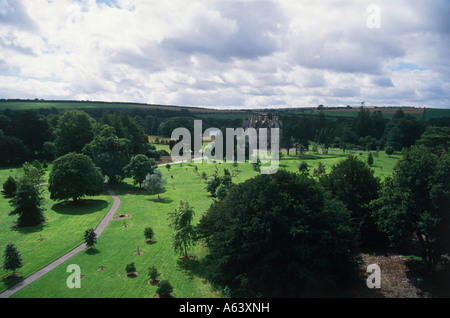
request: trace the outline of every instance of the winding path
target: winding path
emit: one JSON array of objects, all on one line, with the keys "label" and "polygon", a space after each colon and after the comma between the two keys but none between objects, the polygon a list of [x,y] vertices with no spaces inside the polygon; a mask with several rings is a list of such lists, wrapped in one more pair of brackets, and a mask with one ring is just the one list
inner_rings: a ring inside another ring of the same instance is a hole
[{"label": "winding path", "polygon": [[[86,248],[86,244],[84,243],[79,246],[68,253],[64,255],[45,267],[31,275],[12,287],[1,293],[0,294],[0,298],[7,298],[9,297],[24,287],[33,282],[55,268],[75,255],[82,251]],[[113,204],[110,209],[102,220],[99,224],[95,231],[98,237],[102,234],[108,224],[116,213],[120,206],[121,202],[119,198],[113,190],[108,186],[107,190],[113,199],[114,200]]]}]

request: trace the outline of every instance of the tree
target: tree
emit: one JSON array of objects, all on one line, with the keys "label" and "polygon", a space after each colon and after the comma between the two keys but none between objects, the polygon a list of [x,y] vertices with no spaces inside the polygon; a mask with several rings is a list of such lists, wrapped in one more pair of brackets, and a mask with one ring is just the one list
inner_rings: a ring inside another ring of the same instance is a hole
[{"label": "tree", "polygon": [[21,164],[28,159],[31,158],[31,152],[21,139],[11,136],[5,136],[0,129],[0,165],[14,165]]},{"label": "tree", "polygon": [[422,251],[422,258],[428,273],[432,273],[441,256],[450,252],[450,214],[448,208],[450,204],[450,154],[438,156],[422,145],[418,145],[404,150],[402,159],[397,162],[392,178],[387,179],[384,184],[379,199],[374,202],[377,218],[377,222],[381,230],[388,234],[392,246],[403,247],[411,244],[411,236],[415,237]]},{"label": "tree", "polygon": [[156,292],[160,297],[161,298],[168,298],[172,296],[171,294],[173,291],[173,287],[168,280],[163,280],[159,285],[159,286]]},{"label": "tree", "polygon": [[258,171],[260,171],[261,167],[261,163],[262,165],[260,158],[259,160],[259,156],[256,161],[257,162],[252,163],[253,169],[253,170]]},{"label": "tree", "polygon": [[408,115],[404,115],[403,111],[399,110],[394,116],[386,125],[385,131],[386,141],[386,146],[391,146],[397,151],[401,151],[403,147],[410,147],[415,144],[416,140],[420,139],[421,135],[425,132],[425,124],[421,121],[412,116]]},{"label": "tree", "polygon": [[125,268],[126,272],[128,277],[136,276],[137,275],[137,271],[135,266],[135,262],[134,262],[127,264]]},{"label": "tree", "polygon": [[150,173],[151,176],[157,168],[157,162],[153,158],[149,158],[144,155],[140,154],[131,158],[130,163],[123,168],[127,176],[133,178],[135,185],[139,185],[140,188],[142,188],[142,183]]},{"label": "tree", "polygon": [[299,169],[300,174],[307,174],[309,170],[307,162],[303,161],[299,164],[298,170]]},{"label": "tree", "polygon": [[151,283],[155,283],[160,280],[157,278],[161,275],[156,268],[156,267],[153,266],[149,268],[149,278]]},{"label": "tree", "polygon": [[94,137],[94,131],[96,123],[87,113],[81,110],[68,110],[59,118],[57,127],[55,131],[55,141],[59,157],[71,152],[75,152],[80,153],[85,145],[92,141]]},{"label": "tree", "polygon": [[367,164],[351,154],[344,160],[333,166],[329,174],[323,176],[320,180],[321,184],[346,205],[351,212],[354,222],[355,230],[361,234],[361,244],[365,247],[373,247],[387,244],[385,236],[377,230],[376,222],[369,208],[370,202],[378,198],[378,191],[380,187],[379,180],[374,176],[374,172],[369,168]]},{"label": "tree", "polygon": [[119,113],[115,112],[111,114],[103,113],[100,121],[101,125],[107,125],[114,128],[116,134],[119,138],[123,138],[128,139],[131,143],[131,151],[132,155],[135,155],[145,153],[146,147],[148,143],[148,139],[144,132],[142,127],[133,119],[129,115],[126,110]]},{"label": "tree", "polygon": [[31,164],[27,162],[23,165],[24,174],[24,178],[25,178],[32,183],[36,185],[40,185],[43,181],[43,177],[45,173],[43,170],[38,168],[32,164]]},{"label": "tree", "polygon": [[395,151],[401,151],[403,146],[403,134],[399,127],[392,127],[394,128],[390,129],[387,135],[386,146],[393,149]]},{"label": "tree", "polygon": [[207,185],[206,189],[212,196],[216,196],[217,192],[217,189],[222,185],[224,186],[226,190],[229,190],[233,185],[232,178],[237,175],[238,171],[234,170],[232,175],[228,169],[224,169],[224,175],[220,178],[218,174],[218,169],[216,165],[215,171],[213,174],[208,177],[205,172],[203,177],[202,178],[210,181],[207,181]]},{"label": "tree", "polygon": [[25,178],[20,178],[17,184],[17,189],[14,196],[10,201],[10,205],[14,208],[12,212],[9,213],[9,215],[18,215],[17,226],[22,227],[27,227],[36,226],[40,224],[45,221],[43,214],[44,209],[41,208],[43,198],[39,189],[37,185],[30,181]]},{"label": "tree", "polygon": [[162,178],[162,172],[159,170],[155,170],[153,174],[148,174],[144,181],[142,183],[142,188],[147,190],[151,193],[157,193],[158,197],[158,201],[160,198],[160,193],[164,191],[166,183],[167,183],[167,178]]},{"label": "tree", "polygon": [[228,194],[228,190],[226,186],[222,184],[220,184],[217,188],[215,194],[218,200],[224,200],[227,194]]},{"label": "tree", "polygon": [[85,230],[84,238],[84,242],[85,242],[87,247],[90,248],[94,248],[94,247],[97,242],[97,234],[96,234],[94,229],[92,228]]},{"label": "tree", "polygon": [[125,178],[124,167],[130,160],[132,152],[131,143],[128,139],[116,137],[114,128],[104,125],[99,133],[95,136],[93,140],[83,148],[82,152],[87,155],[93,160],[94,164],[100,168],[103,174],[109,178],[109,182],[114,183],[122,181]]},{"label": "tree", "polygon": [[42,150],[43,143],[51,139],[51,133],[50,128],[48,123],[44,117],[31,110],[27,110],[23,111],[19,111],[12,119],[11,124],[11,133],[10,135],[18,138],[22,140],[27,147],[33,154]]},{"label": "tree", "polygon": [[13,276],[14,278],[16,269],[23,267],[22,266],[22,258],[20,254],[14,244],[10,243],[8,243],[5,248],[4,254],[4,258],[3,269],[7,271],[13,271]]},{"label": "tree", "polygon": [[437,154],[440,154],[444,152],[448,152],[450,140],[450,126],[445,126],[443,127],[428,127],[424,134],[423,134],[419,140],[417,140],[417,144],[426,146],[432,151]]},{"label": "tree", "polygon": [[67,200],[72,199],[76,202],[79,199],[85,196],[93,196],[102,193],[104,188],[103,184],[104,182],[103,177],[99,168],[95,166],[91,159],[86,155],[74,153],[69,153],[55,160],[52,170],[49,177],[49,185],[48,189],[51,195],[51,200]]},{"label": "tree", "polygon": [[368,157],[367,162],[369,166],[372,166],[374,162],[374,158],[373,157],[372,152],[369,152],[369,153]]},{"label": "tree", "polygon": [[319,178],[326,173],[326,170],[324,165],[321,161],[320,163],[319,161],[317,169],[314,169],[313,174],[314,176]]},{"label": "tree", "polygon": [[388,156],[391,156],[394,152],[394,148],[390,146],[386,147],[385,151]]},{"label": "tree", "polygon": [[144,235],[148,243],[149,242],[153,242],[154,240],[154,232],[152,228],[150,227],[146,227],[144,231]]},{"label": "tree", "polygon": [[55,142],[47,141],[43,143],[42,150],[42,155],[43,159],[50,162],[56,159],[57,153],[57,148]]},{"label": "tree", "polygon": [[356,277],[356,267],[358,238],[351,224],[350,214],[343,203],[333,198],[313,179],[307,176],[281,170],[272,175],[259,175],[231,188],[226,200],[214,202],[202,217],[197,227],[198,239],[204,240],[210,251],[206,269],[210,279],[220,286],[228,286],[235,297],[298,297],[302,295],[312,296],[312,292],[320,292],[332,286],[342,287]]},{"label": "tree", "polygon": [[361,107],[356,118],[353,121],[353,128],[356,133],[359,137],[364,137],[369,136],[374,137],[376,133],[372,119],[370,115],[370,111],[369,110],[364,108],[365,107]]},{"label": "tree", "polygon": [[185,259],[188,259],[187,248],[193,244],[196,233],[194,226],[191,223],[193,218],[195,214],[192,206],[190,206],[188,202],[180,201],[178,208],[173,212],[169,213],[169,219],[171,220],[171,224],[169,225],[175,232],[173,236],[173,245],[174,250],[184,254]]},{"label": "tree", "polygon": [[10,175],[3,185],[3,192],[4,196],[8,198],[14,196],[15,193],[17,188],[17,181],[11,176]]}]

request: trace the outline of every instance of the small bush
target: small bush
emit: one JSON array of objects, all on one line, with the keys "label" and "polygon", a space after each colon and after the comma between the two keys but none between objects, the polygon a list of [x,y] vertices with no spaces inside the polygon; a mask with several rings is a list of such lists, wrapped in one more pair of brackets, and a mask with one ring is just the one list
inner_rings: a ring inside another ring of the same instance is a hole
[{"label": "small bush", "polygon": [[127,264],[125,269],[127,274],[131,274],[136,273],[136,270],[135,263],[133,262],[129,264]]},{"label": "small bush", "polygon": [[3,185],[3,193],[6,197],[10,197],[14,196],[15,193],[17,188],[17,183],[15,179],[11,176],[9,176],[9,177],[5,182]]},{"label": "small bush", "polygon": [[149,268],[149,279],[152,281],[156,281],[161,274],[158,271],[154,266],[153,266]]},{"label": "small bush", "polygon": [[169,281],[165,280],[160,283],[158,288],[157,290],[157,294],[162,298],[167,298],[172,296],[171,293],[173,292],[173,288]]},{"label": "small bush", "polygon": [[150,227],[146,227],[144,231],[144,235],[147,240],[152,240],[154,236],[154,232],[152,228]]},{"label": "small bush", "polygon": [[394,152],[394,148],[389,146],[385,149],[386,154],[389,156],[393,154]]}]

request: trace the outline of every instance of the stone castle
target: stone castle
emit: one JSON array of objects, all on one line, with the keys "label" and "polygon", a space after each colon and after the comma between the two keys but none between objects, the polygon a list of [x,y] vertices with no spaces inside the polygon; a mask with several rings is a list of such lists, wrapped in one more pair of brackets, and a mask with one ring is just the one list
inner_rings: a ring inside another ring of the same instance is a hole
[{"label": "stone castle", "polygon": [[276,116],[272,116],[270,119],[267,115],[265,116],[251,117],[243,121],[243,126],[244,130],[249,129],[247,128],[252,128],[256,129],[259,139],[259,128],[267,128],[267,144],[269,149],[271,146],[271,128],[279,128],[279,135],[281,141],[282,131],[283,125],[281,120]]}]

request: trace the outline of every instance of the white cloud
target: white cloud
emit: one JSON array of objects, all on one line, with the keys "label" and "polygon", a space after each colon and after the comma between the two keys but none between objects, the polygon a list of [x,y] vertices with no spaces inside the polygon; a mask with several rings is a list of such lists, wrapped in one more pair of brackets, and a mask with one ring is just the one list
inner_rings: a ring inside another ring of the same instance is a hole
[{"label": "white cloud", "polygon": [[[367,28],[368,6],[373,2],[364,0],[303,1],[287,0],[272,1],[266,0],[195,1],[117,0],[109,5],[91,0],[0,0],[0,98],[65,98],[116,101],[128,101],[199,106],[239,106],[243,107],[340,105],[357,104],[363,99],[369,104],[392,104],[449,107],[450,68],[448,58],[450,46],[449,2],[444,0],[426,1],[379,1],[381,28]],[[394,70],[401,62],[418,66],[416,70]]]}]

